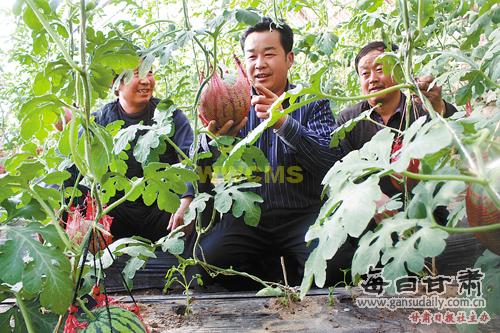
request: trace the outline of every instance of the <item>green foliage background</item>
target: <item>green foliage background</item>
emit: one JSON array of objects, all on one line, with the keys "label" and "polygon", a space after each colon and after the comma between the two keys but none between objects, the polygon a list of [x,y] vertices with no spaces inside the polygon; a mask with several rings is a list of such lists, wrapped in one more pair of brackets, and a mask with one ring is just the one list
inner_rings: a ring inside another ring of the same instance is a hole
[{"label": "green foliage background", "polygon": [[[311,74],[320,67],[328,67],[323,79],[324,91],[332,94],[357,95],[359,88],[353,65],[356,52],[368,41],[381,39],[399,44],[402,42],[401,23],[398,14],[397,1],[278,1],[272,2],[250,1],[188,1],[189,19],[194,31],[205,28],[206,23],[229,10],[237,10],[232,21],[224,27],[218,41],[218,59],[231,69],[231,54],[242,56],[239,39],[242,30],[259,15],[283,18],[294,28],[296,61],[290,77],[293,82],[307,82]],[[479,103],[494,102],[498,99],[495,93],[484,96],[486,84],[479,74],[466,67],[472,64],[485,73],[494,81],[498,79],[498,60],[494,57],[498,41],[498,31],[494,31],[500,15],[494,1],[470,1],[448,0],[444,1],[425,1],[423,37],[419,39],[417,72],[443,75],[439,81],[444,87],[447,100],[462,105],[481,96]],[[191,38],[193,32],[185,33],[181,1],[91,1],[92,15],[88,26],[107,34],[113,32],[128,39],[144,53],[156,52],[157,96],[171,99],[184,110],[189,111],[199,84],[197,68],[202,69],[204,59],[199,54],[195,60]],[[17,25],[10,52],[3,58],[2,85],[2,142],[7,148],[20,145],[17,124],[11,117],[9,124],[4,121],[12,113],[21,119],[22,104],[31,97],[49,92],[49,85],[68,103],[74,103],[72,84],[64,79],[69,68],[59,61],[60,57],[53,43],[47,43],[48,35],[29,11],[11,18]],[[70,1],[38,1],[45,4],[44,12],[53,19],[56,30],[65,41],[77,51],[77,19]],[[97,103],[93,110],[113,97],[107,88],[110,78],[108,74],[94,94]],[[449,51],[465,58],[436,57],[430,62],[429,52]],[[449,67],[450,63],[462,62],[465,68],[459,71]],[[339,112],[344,105],[332,101],[333,112]],[[102,43],[105,37],[101,35],[92,40],[97,44]],[[144,23],[162,21],[137,30]],[[17,1],[14,10],[19,12],[21,1]],[[415,13],[416,1],[410,1],[411,7]]]},{"label": "green foliage background", "polygon": [[[353,273],[360,273],[380,258],[388,264],[383,276],[391,278],[409,271],[420,272],[425,257],[438,255],[444,248],[444,241],[464,212],[463,203],[450,219],[447,227],[437,228],[429,213],[437,204],[445,204],[462,192],[466,184],[477,183],[498,196],[498,174],[475,162],[486,143],[494,160],[498,157],[499,56],[500,52],[500,6],[493,0],[472,1],[456,0],[441,1],[417,0],[310,1],[302,0],[264,2],[258,1],[71,1],[17,0],[9,17],[17,24],[11,47],[2,60],[0,164],[8,171],[0,176],[0,223],[8,241],[0,246],[0,266],[13,268],[0,271],[0,300],[15,296],[18,304],[0,317],[0,330],[11,331],[9,320],[14,320],[16,329],[40,332],[50,331],[54,318],[41,316],[40,307],[62,316],[69,305],[80,261],[83,247],[70,242],[57,222],[67,208],[66,201],[78,191],[71,188],[61,191],[54,189],[70,176],[65,169],[74,162],[97,201],[97,220],[118,204],[105,205],[118,189],[127,193],[123,200],[142,197],[147,204],[157,201],[162,209],[172,212],[179,206],[177,195],[185,190],[184,181],[196,181],[197,175],[188,168],[199,161],[186,158],[183,164],[172,166],[154,161],[172,133],[168,117],[175,106],[187,112],[196,131],[202,129],[195,113],[201,78],[219,65],[233,68],[232,54],[242,56],[239,37],[243,30],[264,15],[286,20],[294,29],[296,62],[290,73],[290,81],[303,84],[280,98],[291,97],[292,107],[282,112],[292,112],[296,96],[304,94],[313,99],[329,98],[334,114],[359,99],[358,81],[353,66],[354,57],[362,45],[376,39],[400,45],[400,51],[387,54],[382,60],[405,89],[412,89],[415,77],[431,73],[443,87],[445,99],[456,104],[461,112],[467,104],[475,113],[469,119],[462,113],[449,121],[416,122],[407,130],[401,159],[389,164],[391,133],[383,130],[360,151],[354,152],[332,168],[324,181],[327,200],[318,219],[306,236],[307,240],[319,239],[319,245],[308,260],[301,292],[303,297],[313,283],[323,287],[325,261],[332,257],[348,235],[359,237],[375,211],[374,201],[379,197],[378,177],[395,172],[405,173],[407,162],[414,158],[421,159],[427,176],[415,189],[413,199],[404,203],[405,211],[385,221],[382,227],[363,236],[353,264]],[[139,68],[141,76],[154,66],[158,83],[155,94],[162,102],[155,116],[156,123],[134,153],[145,166],[144,178],[128,180],[125,176],[124,150],[141,125],[120,132],[118,123],[102,128],[92,121],[90,114],[114,97],[110,88],[115,74],[127,79],[139,62],[139,55],[143,60]],[[277,113],[241,142],[225,139],[215,142],[222,150],[223,162],[218,161],[227,179],[215,189],[215,212],[244,215],[245,223],[255,226],[260,216],[259,197],[251,192],[238,190],[255,187],[259,184],[238,182],[249,176],[238,171],[242,165],[256,169],[267,167],[262,154],[245,146],[255,141],[263,130],[281,115]],[[129,281],[157,247],[179,254],[179,234],[147,246],[138,241],[115,243],[114,250],[134,257],[125,270]],[[63,106],[73,110],[73,121],[61,132],[53,131],[53,123],[63,116]],[[205,209],[208,195],[198,195],[189,216]],[[347,205],[353,197],[363,204],[358,211]],[[335,133],[334,138],[340,138],[352,127],[352,123]],[[398,234],[401,241],[393,246],[389,241],[391,234]],[[47,241],[41,243],[32,239],[36,233]],[[489,290],[492,300],[499,290]],[[488,255],[488,260],[499,262],[497,257]]]}]

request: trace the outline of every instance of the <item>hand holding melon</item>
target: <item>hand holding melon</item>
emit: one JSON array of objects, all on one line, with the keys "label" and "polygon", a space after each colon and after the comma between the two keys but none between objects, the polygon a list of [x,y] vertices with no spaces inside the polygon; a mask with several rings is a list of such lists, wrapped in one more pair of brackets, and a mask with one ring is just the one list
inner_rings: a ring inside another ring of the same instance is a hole
[{"label": "hand holding melon", "polygon": [[216,135],[237,135],[240,129],[246,124],[248,112],[250,108],[251,92],[251,86],[238,58],[234,57],[237,68],[237,76],[226,73],[223,79],[216,70],[202,91],[200,98],[199,117],[210,132]]}]

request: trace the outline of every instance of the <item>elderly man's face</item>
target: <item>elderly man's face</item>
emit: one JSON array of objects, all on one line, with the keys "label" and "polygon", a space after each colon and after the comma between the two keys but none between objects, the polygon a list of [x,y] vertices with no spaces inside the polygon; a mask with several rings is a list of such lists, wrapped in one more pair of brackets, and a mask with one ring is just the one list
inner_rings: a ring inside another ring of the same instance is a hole
[{"label": "elderly man's face", "polygon": [[[391,76],[384,75],[382,64],[375,61],[376,58],[383,53],[383,51],[377,50],[372,50],[360,59],[358,65],[358,69],[361,85],[361,90],[364,95],[371,94],[383,89],[385,89],[395,85],[396,83]],[[398,97],[400,93],[398,90],[384,95],[375,97],[368,99],[369,105],[374,106],[379,103],[383,103]]]}]

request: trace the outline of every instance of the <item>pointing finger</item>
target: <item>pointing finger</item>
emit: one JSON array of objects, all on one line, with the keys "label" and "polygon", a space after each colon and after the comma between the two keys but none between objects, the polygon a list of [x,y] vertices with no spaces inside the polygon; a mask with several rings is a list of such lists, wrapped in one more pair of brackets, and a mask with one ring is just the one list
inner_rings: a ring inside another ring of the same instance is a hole
[{"label": "pointing finger", "polygon": [[277,98],[278,96],[268,89],[263,85],[258,83],[255,83],[254,86],[255,88],[260,94],[269,98]]},{"label": "pointing finger", "polygon": [[273,103],[274,101],[275,100],[268,97],[260,95],[253,95],[251,99],[251,103],[252,105],[263,104],[267,104],[269,105]]}]

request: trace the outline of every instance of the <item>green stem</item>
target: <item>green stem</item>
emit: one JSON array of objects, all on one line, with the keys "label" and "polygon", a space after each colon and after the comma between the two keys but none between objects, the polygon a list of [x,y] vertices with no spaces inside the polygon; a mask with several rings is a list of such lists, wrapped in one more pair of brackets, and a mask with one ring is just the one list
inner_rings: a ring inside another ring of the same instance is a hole
[{"label": "green stem", "polygon": [[68,18],[69,31],[70,35],[69,34],[70,41],[68,49],[69,54],[72,60],[75,52],[74,41],[73,30],[72,19],[71,14]]},{"label": "green stem", "polygon": [[99,217],[99,220],[102,216],[106,215],[115,208],[122,203],[140,186],[144,183],[144,179],[137,179],[133,184],[129,191],[122,196],[121,198],[114,202],[105,209],[102,212]]},{"label": "green stem", "polygon": [[80,307],[85,313],[89,318],[91,321],[95,321],[96,319],[95,315],[87,308],[85,302],[79,298],[76,299],[79,304]]},{"label": "green stem", "polygon": [[182,1],[183,7],[184,23],[186,30],[191,30],[191,24],[190,26],[188,11],[187,0],[184,0]]},{"label": "green stem", "polygon": [[448,227],[439,225],[435,225],[432,227],[437,228],[438,228],[445,231],[449,233],[469,233],[486,232],[498,230],[500,230],[500,223],[495,223],[497,224],[493,224],[475,227]]},{"label": "green stem", "polygon": [[59,220],[55,213],[39,195],[34,189],[30,188],[28,188],[28,193],[36,200],[37,200],[42,207],[51,218],[51,222],[54,226],[57,232],[59,237],[61,240],[65,245],[67,249],[71,249],[72,245],[70,241],[69,241],[65,232],[59,224]]},{"label": "green stem", "polygon": [[[279,112],[283,116],[290,113],[303,106],[313,102],[324,98],[333,100],[342,101],[352,101],[365,100],[370,98],[384,95],[391,92],[399,90],[405,88],[410,88],[414,86],[407,84],[399,84],[383,90],[371,94],[346,97],[330,95],[328,94],[319,93],[314,96],[310,98],[291,105],[287,108]],[[285,94],[282,94],[275,102],[273,106],[270,111],[272,112],[276,110],[281,104],[285,98]],[[274,123],[280,118],[276,118],[268,123],[268,127],[274,126]]]},{"label": "green stem", "polygon": [[[159,19],[159,20],[152,21],[145,24],[131,31],[124,34],[124,36],[128,36],[133,34],[138,31],[148,26],[159,23],[170,23],[175,24],[175,22],[170,20],[163,19]],[[176,32],[180,31],[178,30],[174,31]]]},{"label": "green stem", "polygon": [[[198,126],[199,118],[194,116],[194,127],[195,131],[194,136],[194,145],[195,149],[194,154],[192,161],[196,164],[198,160],[199,150],[195,148],[198,147],[199,138],[198,131],[199,131]],[[211,75],[208,75],[203,81],[200,85],[196,94],[194,102],[192,108],[192,114],[196,114],[197,110],[197,106],[200,98],[201,97],[201,93],[206,84],[208,84],[209,80],[211,79]],[[210,69],[209,60],[209,53],[200,41],[194,36],[193,38],[201,48],[205,55],[206,62],[207,68],[207,73],[209,73],[209,67]],[[197,190],[196,186],[195,188],[196,192]]]},{"label": "green stem", "polygon": [[206,228],[202,229],[202,234],[205,233],[207,233],[212,227],[215,221],[215,219],[217,211],[215,208],[213,208],[212,213],[211,219],[209,223]]},{"label": "green stem", "polygon": [[196,42],[203,52],[205,57],[206,71],[206,73],[210,73],[210,52],[206,48],[201,42],[197,36],[193,36],[193,40]]},{"label": "green stem", "polygon": [[88,132],[88,126],[90,117],[91,99],[91,85],[89,79],[88,70],[86,62],[86,23],[85,0],[81,0],[80,3],[81,18],[80,29],[80,51],[81,65],[82,67],[80,71],[84,90],[84,110],[86,127]]},{"label": "green stem", "polygon": [[186,308],[184,313],[185,315],[190,312],[190,307],[191,301],[189,289],[189,285],[190,285],[187,281],[185,269],[186,269],[185,265],[182,270],[182,271],[181,275],[184,281],[184,283],[182,284],[184,288],[186,296]]},{"label": "green stem", "polygon": [[72,191],[69,202],[70,207],[71,206],[75,197],[76,193],[77,188],[78,189],[77,185],[79,184],[81,177],[81,173],[79,172],[77,176],[76,180],[74,184],[75,184]]},{"label": "green stem", "polygon": [[205,129],[202,129],[200,132],[200,134],[204,134],[203,133],[207,135],[211,140],[214,140],[218,137],[209,131]]},{"label": "green stem", "polygon": [[215,75],[217,71],[217,30],[213,35],[213,71],[211,75]]},{"label": "green stem", "polygon": [[423,0],[418,0],[417,7],[417,23],[418,37],[419,39],[421,35],[423,30]]},{"label": "green stem", "polygon": [[400,84],[381,90],[371,94],[363,95],[352,96],[348,97],[338,96],[320,93],[322,94],[318,95],[321,98],[325,98],[338,101],[356,101],[369,99],[375,97],[384,95],[398,90],[405,89],[410,89],[414,87],[414,86],[410,84],[404,83],[405,84]]},{"label": "green stem", "polygon": [[[202,77],[200,69],[198,63],[197,55],[194,40],[193,42],[193,38],[191,41],[191,44],[193,52],[193,56],[196,69],[197,74],[199,79]],[[195,116],[195,114],[192,114],[193,119]]]},{"label": "green stem", "polygon": [[58,99],[58,102],[62,104],[65,107],[73,111],[74,111],[78,112],[78,108],[73,106],[74,105],[71,105],[60,99]]},{"label": "green stem", "polygon": [[105,216],[102,214],[103,208],[100,198],[100,194],[97,188],[97,185],[95,181],[92,183],[91,197],[93,197],[96,202],[97,210],[95,213],[94,225],[94,229],[97,226],[98,222],[102,216]]},{"label": "green stem", "polygon": [[81,69],[73,60],[64,46],[61,40],[57,34],[52,28],[41,12],[38,9],[33,0],[25,0],[27,4],[31,9],[49,35],[51,37],[70,66],[77,71],[81,72]]},{"label": "green stem", "polygon": [[25,322],[26,328],[28,333],[36,333],[36,332],[33,327],[29,313],[24,302],[19,294],[20,293],[15,293],[16,301],[17,304],[20,310],[22,315]]},{"label": "green stem", "polygon": [[[197,106],[203,89],[210,79],[211,75],[208,75],[203,81],[197,91],[194,102],[192,108],[191,113],[194,119],[194,127],[195,131],[194,136],[194,145],[195,149],[193,159],[189,159],[191,162],[191,164],[196,164],[198,159],[198,148],[197,150],[199,140],[198,117],[194,116],[197,114]],[[186,30],[190,30],[191,26],[189,20],[189,16],[188,9],[187,0],[182,0],[183,7],[184,23]],[[206,73],[208,74],[210,69],[209,60],[209,53],[199,39],[194,35],[193,39],[199,46],[204,53],[206,62],[207,69]],[[195,197],[198,193],[198,185],[195,181],[194,185]],[[193,51],[195,55],[195,63],[196,61],[196,53],[195,48],[193,43]],[[197,65],[197,70],[199,70]]]},{"label": "green stem", "polygon": [[[84,155],[86,164],[90,166],[90,156],[91,152],[90,135],[90,120],[91,98],[91,87],[86,60],[86,21],[85,0],[80,0],[80,54],[81,64],[80,77],[83,87],[83,111],[84,115],[82,124],[85,132],[84,143]],[[96,176],[91,172],[89,176],[93,182]],[[89,167],[88,171],[92,171]]]},{"label": "green stem", "polygon": [[380,122],[375,121],[369,117],[367,117],[363,119],[363,120],[371,122],[383,128],[387,128],[391,130],[391,131],[395,131],[397,133],[402,135],[403,133],[403,132],[395,128],[390,127],[384,124],[378,123]]},{"label": "green stem", "polygon": [[203,228],[201,223],[202,223],[201,213],[198,213],[198,216],[195,222],[196,223],[195,228],[196,226],[196,238],[193,247],[193,259],[197,261],[199,260],[196,253],[198,245],[203,234],[207,232],[211,227],[213,224],[215,220],[217,210],[213,206],[212,210],[212,214],[211,219],[208,226],[205,228]]},{"label": "green stem", "polygon": [[57,325],[56,326],[53,331],[53,333],[58,333],[63,322],[63,320],[65,317],[64,315],[60,315],[58,319]]},{"label": "green stem", "polygon": [[484,186],[484,185],[488,184],[488,180],[472,176],[458,175],[435,175],[423,174],[415,173],[407,171],[403,171],[401,174],[409,178],[420,180],[449,181],[462,181],[468,183],[476,183]]},{"label": "green stem", "polygon": [[[406,50],[404,60],[404,75],[407,83],[411,83],[414,89],[418,90],[418,85],[412,74],[413,64],[413,35],[410,26],[410,16],[408,10],[408,0],[403,0],[401,4],[403,19],[406,32],[406,39],[405,48]],[[405,110],[405,131],[410,127],[410,113],[412,110],[412,99],[411,96],[406,99]],[[407,209],[410,199],[406,177],[403,178],[404,186],[404,200],[403,198],[404,209]],[[418,21],[417,25],[419,30],[417,38],[420,38],[421,34],[421,11],[418,14]],[[421,10],[420,3],[423,0],[418,0],[418,10]],[[431,112],[431,118],[433,118],[433,114]]]},{"label": "green stem", "polygon": [[81,73],[80,77],[82,81],[83,85],[84,95],[84,110],[85,118],[84,124],[86,124],[87,132],[89,127],[89,125],[88,127],[90,117],[91,101],[90,103],[91,97],[91,92],[88,73],[86,71],[82,73]]},{"label": "green stem", "polygon": [[206,263],[207,262],[197,260],[197,263],[206,269],[210,271],[215,272],[214,274],[219,275],[219,274],[228,276],[232,276],[237,275],[243,277],[248,278],[264,286],[264,287],[277,286],[283,289],[287,289],[286,287],[278,283],[273,282],[265,281],[261,279],[256,276],[243,272],[237,271],[231,268],[223,269],[213,265]]},{"label": "green stem", "polygon": [[402,17],[404,25],[407,35],[407,40],[408,40],[410,29],[410,22],[408,10],[407,1],[406,0],[402,0],[400,1],[400,5],[402,12]]},{"label": "green stem", "polygon": [[174,141],[169,138],[171,137],[166,136],[165,138],[166,140],[179,154],[191,167],[193,164],[192,160],[177,146]]},{"label": "green stem", "polygon": [[[405,38],[404,76],[407,83],[411,83],[413,87],[418,90],[418,86],[415,81],[412,75],[412,67],[413,69],[412,56],[413,51],[412,34],[410,24],[410,20],[408,6],[408,0],[402,0],[400,1],[402,12],[402,18],[404,25],[406,37]],[[409,124],[409,119],[407,119],[407,127]],[[407,114],[409,111],[407,109]]]},{"label": "green stem", "polygon": [[[417,94],[420,98],[432,119],[437,118],[451,134],[459,149],[467,160],[470,167],[474,173],[478,174],[478,169],[476,164],[468,151],[463,144],[455,131],[442,116],[437,114],[428,99],[423,94],[411,74],[412,64],[411,60],[412,52],[412,44],[409,15],[408,10],[407,0],[401,0],[402,13],[406,31],[406,39],[407,55],[405,59],[405,77],[408,82],[412,82],[415,90]],[[468,59],[461,57],[474,68],[476,68],[475,64],[471,63]],[[455,56],[457,55],[449,53],[449,55]]]}]

